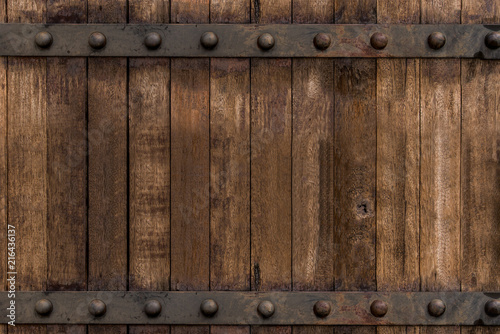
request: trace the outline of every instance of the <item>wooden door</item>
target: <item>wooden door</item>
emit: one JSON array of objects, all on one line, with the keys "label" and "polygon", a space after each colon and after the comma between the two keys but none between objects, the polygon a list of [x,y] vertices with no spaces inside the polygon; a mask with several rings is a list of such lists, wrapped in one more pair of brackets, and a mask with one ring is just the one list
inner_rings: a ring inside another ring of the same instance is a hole
[{"label": "wooden door", "polygon": [[[188,58],[2,57],[0,61],[0,228],[16,227],[17,290],[28,291],[500,291],[500,64],[498,60],[463,59],[287,58]],[[499,0],[357,0],[9,0],[0,3],[0,19],[4,22],[37,23],[132,23],[381,24],[500,24]],[[0,325],[0,333],[343,333],[500,333],[498,327],[339,326],[19,325],[15,327]],[[0,264],[1,282],[7,282],[7,250]],[[7,238],[1,237],[0,249],[7,249]]]}]

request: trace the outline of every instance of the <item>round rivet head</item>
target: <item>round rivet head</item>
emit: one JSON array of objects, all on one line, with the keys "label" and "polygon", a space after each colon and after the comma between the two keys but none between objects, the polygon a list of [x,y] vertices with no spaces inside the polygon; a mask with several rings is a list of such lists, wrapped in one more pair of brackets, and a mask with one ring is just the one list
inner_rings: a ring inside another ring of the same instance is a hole
[{"label": "round rivet head", "polygon": [[376,317],[381,317],[385,316],[388,310],[388,306],[386,302],[380,300],[377,300],[373,301],[370,308],[372,315],[374,315]]},{"label": "round rivet head", "polygon": [[147,301],[144,307],[144,311],[148,317],[156,317],[160,314],[162,310],[162,306],[160,302],[156,300],[149,300],[151,301]]},{"label": "round rivet head", "polygon": [[435,317],[439,317],[445,313],[446,307],[445,303],[442,300],[438,299],[433,299],[428,305],[428,311],[430,315]]},{"label": "round rivet head", "polygon": [[388,42],[388,37],[384,34],[379,32],[375,32],[371,37],[370,42],[373,48],[377,49],[378,50],[384,49],[387,46]]},{"label": "round rivet head", "polygon": [[149,49],[155,49],[159,48],[162,42],[162,39],[159,33],[155,32],[151,32],[147,34],[144,40],[144,42],[145,46]]},{"label": "round rivet head", "polygon": [[487,47],[491,49],[495,49],[500,48],[500,33],[498,32],[491,32],[485,36],[485,43]]},{"label": "round rivet head", "polygon": [[260,315],[265,318],[270,318],[275,312],[275,307],[273,303],[269,301],[263,301],[259,303],[258,308],[257,308]]},{"label": "round rivet head", "polygon": [[500,300],[489,300],[485,305],[485,311],[487,315],[492,317],[496,317],[500,315]]},{"label": "round rivet head", "polygon": [[91,301],[88,307],[89,313],[93,315],[95,317],[99,317],[103,316],[106,312],[106,305],[102,300],[96,299],[92,301]]},{"label": "round rivet head", "polygon": [[272,35],[268,33],[263,33],[265,34],[260,35],[258,39],[258,46],[263,50],[269,50],[273,48],[275,44],[275,40],[273,36]]},{"label": "round rivet head", "polygon": [[53,38],[51,34],[49,32],[44,31],[37,33],[35,37],[35,44],[41,48],[47,48],[51,46],[53,42]]},{"label": "round rivet head", "polygon": [[318,33],[314,38],[314,44],[317,49],[322,50],[326,50],[331,44],[331,38],[328,34],[324,33]]},{"label": "round rivet head", "polygon": [[105,47],[107,41],[105,35],[99,32],[95,32],[91,34],[89,38],[89,44],[92,48],[97,49],[101,49]]},{"label": "round rivet head", "polygon": [[205,316],[210,317],[216,314],[218,310],[218,304],[212,299],[207,299],[202,302],[200,307],[201,311]]},{"label": "round rivet head", "polygon": [[429,47],[435,50],[441,49],[445,44],[446,42],[446,38],[444,34],[440,32],[434,32],[428,36],[428,43]]},{"label": "round rivet head", "polygon": [[206,49],[213,49],[218,43],[218,36],[213,32],[207,32],[203,33],[200,39],[200,42],[202,46]]},{"label": "round rivet head", "polygon": [[313,308],[314,312],[318,317],[323,318],[327,317],[331,312],[331,304],[327,301],[320,301],[316,302]]},{"label": "round rivet head", "polygon": [[52,312],[53,308],[53,306],[52,302],[46,299],[42,299],[38,301],[37,301],[35,305],[35,309],[38,314],[43,316],[48,315]]}]

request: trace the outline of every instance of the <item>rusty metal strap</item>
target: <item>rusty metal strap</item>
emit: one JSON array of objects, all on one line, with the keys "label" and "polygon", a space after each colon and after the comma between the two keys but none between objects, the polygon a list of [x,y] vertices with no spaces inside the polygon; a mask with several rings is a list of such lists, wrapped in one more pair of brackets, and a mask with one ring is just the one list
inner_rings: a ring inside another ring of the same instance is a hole
[{"label": "rusty metal strap", "polygon": [[460,292],[413,292],[409,293],[395,292],[380,293],[376,292],[271,292],[267,293],[247,292],[118,292],[17,292],[14,299],[5,292],[0,293],[0,309],[7,313],[7,317],[2,316],[0,323],[8,323],[14,314],[15,324],[145,324],[222,325],[500,325],[500,293]]},{"label": "rusty metal strap", "polygon": [[500,59],[500,25],[355,25],[300,25],[296,24],[284,25],[216,24],[185,25],[177,24],[168,25],[94,24],[0,24],[0,56],[97,56],[108,57],[112,56],[127,57],[402,57],[471,58]]}]

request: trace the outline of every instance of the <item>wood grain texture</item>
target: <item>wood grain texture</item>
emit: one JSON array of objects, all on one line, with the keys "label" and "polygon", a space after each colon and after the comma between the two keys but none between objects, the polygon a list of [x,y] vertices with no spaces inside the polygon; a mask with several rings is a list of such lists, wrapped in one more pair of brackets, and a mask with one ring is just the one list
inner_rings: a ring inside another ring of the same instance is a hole
[{"label": "wood grain texture", "polygon": [[[126,290],[128,285],[127,266],[127,166],[127,128],[128,124],[127,91],[127,60],[124,58],[88,59],[88,128],[89,162],[89,250],[88,285],[89,290]],[[88,0],[88,23],[111,23],[126,22],[126,0],[111,1],[97,0]],[[90,334],[109,333],[127,333],[127,326],[89,326],[88,330]]]},{"label": "wood grain texture", "polygon": [[[170,289],[170,58],[130,58],[129,64],[129,213],[129,290],[165,291]],[[151,0],[145,1],[129,0],[129,23],[169,23],[169,0]],[[140,334],[170,333],[170,326],[129,326],[129,334]]]},{"label": "wood grain texture", "polygon": [[249,59],[211,59],[211,103],[210,107],[211,157],[211,211],[210,215],[211,231],[211,249],[210,254],[211,290],[250,290],[250,86]]},{"label": "wood grain texture", "polygon": [[[378,59],[377,64],[377,215],[377,291],[418,291],[420,287],[419,274],[419,222],[420,140],[420,61],[416,59]],[[405,6],[397,6],[393,0],[378,1],[378,23],[420,23],[420,1],[408,1]]]},{"label": "wood grain texture", "polygon": [[[7,176],[7,163],[8,159],[7,150],[7,103],[8,99],[7,76],[8,62],[7,57],[0,57],[0,230],[7,232],[7,209],[8,199]],[[0,239],[0,280],[3,284],[0,284],[0,291],[6,291],[6,283],[8,269],[7,264],[8,241],[6,237]],[[6,3],[0,3],[0,22],[5,23],[7,18],[6,15]],[[7,325],[0,325],[0,334],[7,334]]]},{"label": "wood grain texture", "polygon": [[[16,226],[16,269],[18,273],[16,283],[17,291],[46,290],[47,266],[47,120],[46,97],[46,58],[8,57],[7,144],[7,158],[8,224]],[[7,2],[8,21],[12,23],[45,23],[46,6],[45,1],[20,0]],[[23,326],[9,327],[8,333],[47,333],[46,325]]]},{"label": "wood grain texture", "polygon": [[[251,219],[252,225],[251,235],[252,241],[252,290],[291,290],[291,127],[292,123],[291,110],[291,59],[252,59],[251,72],[252,99],[251,106],[251,168],[252,172],[251,185],[252,207]],[[268,328],[273,332],[279,332],[278,328]]]},{"label": "wood grain texture", "polygon": [[[421,287],[423,291],[460,290],[460,118],[460,61],[451,59],[441,60],[427,59],[422,60],[421,73],[421,188],[420,208],[421,212],[420,257]],[[460,18],[452,14],[460,10],[460,3],[450,0],[432,3],[425,0],[422,4],[422,23],[460,23]],[[460,329],[454,327],[451,331]]]},{"label": "wood grain texture", "polygon": [[[335,99],[334,122],[334,216],[336,226],[334,232],[334,273],[336,290],[376,290],[376,256],[375,252],[376,232],[376,210],[375,206],[376,182],[376,59],[339,59],[335,62],[334,73],[335,82],[334,89]],[[376,23],[376,1],[370,0],[349,1],[335,0],[335,22],[344,24],[357,23]],[[335,333],[375,333],[376,327],[335,327]]]},{"label": "wood grain texture", "polygon": [[[500,177],[498,168],[500,147],[500,94],[500,64],[494,61],[465,60],[461,61],[462,107],[461,177],[461,291],[500,291],[500,280],[497,268],[500,261],[500,250],[498,243],[500,232],[497,221],[500,214]],[[462,5],[462,22],[466,24],[500,24],[500,3],[496,1],[477,1],[463,0]],[[462,327],[460,332],[471,334],[487,334],[500,332],[499,327]]]},{"label": "wood grain texture", "polygon": [[129,23],[152,23],[150,24],[159,23],[170,23],[170,0],[128,0],[129,14]]},{"label": "wood grain texture", "polygon": [[[172,142],[171,161],[171,171],[172,175],[171,194],[172,202],[171,231],[171,286],[172,290],[208,290],[210,286],[210,229],[209,225],[210,213],[210,125],[209,102],[210,76],[209,59],[180,59],[171,59],[171,138]],[[209,0],[171,0],[171,23],[209,23]],[[210,326],[172,326],[171,333],[209,333]]]},{"label": "wood grain texture", "polygon": [[[333,233],[334,225],[333,202],[333,142],[334,96],[333,92],[334,78],[334,62],[330,59],[293,59],[292,84],[293,107],[292,160],[292,224],[293,228],[292,243],[292,274],[293,290],[309,290],[330,291],[334,289],[335,281],[333,274]],[[333,1],[310,2],[312,1],[293,1],[293,23],[333,23]],[[330,326],[294,326],[292,332],[302,334],[333,333],[334,329]],[[321,14],[318,9],[325,9]]]},{"label": "wood grain texture", "polygon": [[[291,131],[292,121],[291,106],[292,102],[291,59],[251,59],[251,224],[251,246],[252,290],[291,290],[291,285],[291,155]],[[291,23],[291,12],[292,0],[253,0],[252,5],[251,23],[269,24],[274,23]],[[259,327],[253,326],[251,333],[291,333],[292,329],[288,326]]]},{"label": "wood grain texture", "polygon": [[52,23],[87,23],[87,0],[46,0],[47,4],[47,22]]},{"label": "wood grain texture", "polygon": [[[210,256],[210,290],[250,290],[250,284],[250,127],[250,59],[223,58],[213,58],[211,62],[210,75],[210,182],[211,186],[210,205]],[[212,0],[210,4],[210,23],[250,23],[250,1]],[[211,326],[211,333],[245,334],[250,332],[250,326]]]},{"label": "wood grain texture", "polygon": [[[88,286],[89,290],[126,290],[128,281],[127,274],[127,101],[126,97],[127,73],[126,59],[117,58],[101,59],[89,59],[88,76],[88,126],[89,160],[89,251]],[[98,333],[109,331],[126,332],[126,326],[119,326],[111,327],[89,326],[89,332]]]},{"label": "wood grain texture", "polygon": [[[420,290],[419,255],[419,229],[420,219],[419,196],[420,166],[420,59],[378,59],[377,64],[377,247],[377,291],[416,291]],[[403,7],[391,0],[378,1],[378,23],[420,23],[420,1],[407,1]],[[394,334],[418,331],[417,327],[397,326],[393,327],[383,326],[377,328],[378,334]]]},{"label": "wood grain texture", "polygon": [[377,291],[418,291],[420,287],[419,274],[419,221],[420,135],[420,62],[416,59],[378,60],[377,117],[377,274]]}]

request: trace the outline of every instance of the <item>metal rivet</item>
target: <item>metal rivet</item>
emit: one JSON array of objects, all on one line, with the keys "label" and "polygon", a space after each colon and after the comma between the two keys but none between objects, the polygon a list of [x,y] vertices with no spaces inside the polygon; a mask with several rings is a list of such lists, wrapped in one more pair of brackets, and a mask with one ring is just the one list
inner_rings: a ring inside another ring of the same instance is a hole
[{"label": "metal rivet", "polygon": [[375,300],[371,305],[370,309],[372,314],[377,317],[381,317],[385,316],[388,310],[388,306],[386,302],[379,300]]},{"label": "metal rivet", "polygon": [[218,304],[212,299],[207,299],[202,302],[200,307],[201,311],[204,315],[209,317],[214,315],[217,313],[218,309]]},{"label": "metal rivet", "polygon": [[440,32],[434,32],[428,36],[428,44],[432,49],[437,50],[441,48],[445,45],[446,41],[446,38],[444,34]]},{"label": "metal rivet", "polygon": [[162,306],[160,302],[156,300],[149,300],[151,301],[147,301],[144,307],[144,312],[150,317],[156,317],[160,314],[162,310]]},{"label": "metal rivet", "polygon": [[40,299],[42,300],[37,301],[35,305],[35,309],[38,314],[41,315],[48,315],[52,312],[53,308],[53,304],[49,300],[45,299]]},{"label": "metal rivet", "polygon": [[107,41],[105,35],[99,32],[95,32],[91,34],[89,38],[89,44],[92,48],[97,49],[101,49],[105,47]]},{"label": "metal rivet", "polygon": [[51,46],[53,42],[53,38],[51,34],[49,32],[43,31],[38,33],[37,33],[35,37],[35,42],[37,45],[38,46],[42,48],[47,48]]},{"label": "metal rivet", "polygon": [[260,35],[258,39],[258,46],[263,50],[269,50],[273,48],[275,44],[275,40],[273,36],[272,35],[268,33],[263,33],[265,34]]},{"label": "metal rivet", "polygon": [[200,42],[202,46],[206,49],[211,49],[215,47],[218,43],[218,36],[213,32],[206,32],[204,33],[203,33],[200,39]]},{"label": "metal rivet", "polygon": [[260,313],[262,317],[266,318],[270,318],[275,312],[275,307],[273,303],[269,301],[263,301],[261,302],[260,302],[257,309],[258,309],[259,315]]},{"label": "metal rivet", "polygon": [[375,32],[371,37],[370,42],[373,48],[377,49],[378,50],[384,49],[387,46],[388,42],[388,37],[384,34],[379,32]]},{"label": "metal rivet", "polygon": [[498,32],[491,32],[485,36],[485,43],[487,47],[491,49],[495,49],[500,48],[500,33]]},{"label": "metal rivet", "polygon": [[104,315],[106,312],[106,305],[102,300],[96,299],[92,301],[91,301],[88,307],[89,313],[96,317],[100,317]]},{"label": "metal rivet", "polygon": [[147,48],[152,49],[156,49],[161,46],[162,40],[161,36],[159,33],[155,32],[151,32],[147,34],[144,40],[144,43]]},{"label": "metal rivet", "polygon": [[317,302],[316,302],[313,308],[315,315],[321,318],[327,317],[331,312],[331,304],[327,301],[319,301]]},{"label": "metal rivet", "polygon": [[500,315],[500,300],[489,300],[485,305],[485,310],[486,314],[492,317],[495,317]]},{"label": "metal rivet", "polygon": [[314,44],[317,49],[322,50],[326,50],[331,44],[331,38],[328,34],[324,33],[318,33],[314,38]]},{"label": "metal rivet", "polygon": [[430,315],[435,317],[439,317],[444,313],[446,309],[446,305],[445,304],[442,300],[438,299],[433,299],[428,305],[428,311]]}]

